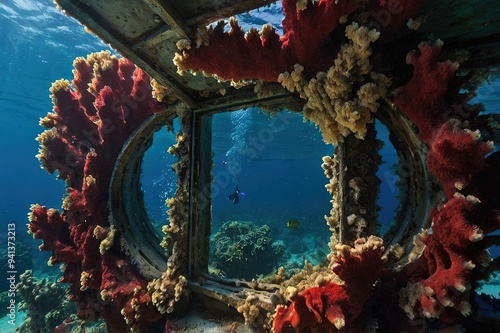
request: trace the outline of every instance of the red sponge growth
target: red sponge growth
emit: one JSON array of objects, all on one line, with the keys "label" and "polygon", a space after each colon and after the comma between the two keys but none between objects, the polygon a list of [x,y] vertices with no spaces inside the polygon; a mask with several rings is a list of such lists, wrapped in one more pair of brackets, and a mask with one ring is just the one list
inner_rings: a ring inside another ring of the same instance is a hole
[{"label": "red sponge growth", "polygon": [[427,43],[423,43],[419,45],[419,50],[411,52],[407,57],[407,62],[414,66],[414,71],[411,80],[404,86],[399,89],[395,98],[394,102],[408,117],[419,129],[419,138],[423,141],[429,144],[438,128],[452,116],[456,115],[454,111],[457,109],[462,109],[464,100],[458,94],[457,78],[455,77],[455,73],[458,68],[458,64],[448,61],[439,63],[438,58],[441,53],[442,47],[442,42],[438,42],[434,45]]},{"label": "red sponge growth", "polygon": [[[220,79],[238,81],[246,79],[258,79],[270,82],[277,82],[279,74],[292,71],[296,63],[303,66],[305,75],[314,76],[316,72],[326,70],[332,66],[344,34],[335,30],[339,27],[339,19],[352,13],[358,9],[358,2],[351,0],[307,0],[305,8],[297,8],[297,0],[281,0],[285,17],[282,23],[284,35],[280,37],[271,26],[265,26],[260,33],[254,29],[245,34],[235,20],[230,21],[231,31],[224,32],[223,24],[218,24],[215,29],[208,30],[208,40],[198,47],[192,45],[174,59],[181,73],[187,70],[203,71],[215,75]],[[392,0],[370,0],[366,9],[370,14],[370,24],[380,30],[382,34],[392,35],[394,32],[406,27],[406,20],[416,14],[422,4],[422,0],[405,0],[396,2]],[[332,36],[336,33],[340,37],[336,39]]]},{"label": "red sponge growth", "polygon": [[484,158],[493,148],[493,143],[480,141],[480,132],[465,129],[466,120],[473,120],[478,110],[465,104],[467,97],[459,93],[460,83],[455,74],[458,65],[450,62],[439,62],[438,57],[441,51],[442,42],[433,46],[426,43],[419,46],[419,52],[414,52],[408,55],[409,62],[414,65],[414,73],[412,79],[404,87],[400,88],[395,99],[395,104],[417,125],[420,137],[429,147],[427,162],[428,168],[437,178],[449,200],[442,207],[431,214],[432,220],[431,229],[423,232],[416,241],[425,245],[421,256],[403,268],[402,274],[408,283],[400,292],[400,304],[411,319],[418,317],[439,318],[442,324],[455,324],[464,316],[468,316],[471,311],[469,290],[476,280],[482,276],[480,267],[488,265],[489,255],[483,250],[488,247],[488,243],[483,241],[483,236],[500,228],[500,198],[498,170],[500,160],[498,152]]},{"label": "red sponge growth", "polygon": [[374,283],[381,274],[383,261],[381,257],[383,252],[382,239],[370,235],[369,240],[359,239],[355,242],[355,247],[351,248],[347,245],[339,246],[337,255],[334,259],[333,270],[346,284],[341,285],[331,282],[327,282],[322,286],[309,288],[291,298],[292,303],[287,307],[278,307],[273,324],[273,329],[275,333],[296,332],[330,332],[340,330],[344,332],[359,332],[362,324],[356,321],[362,311],[364,304],[371,296]]},{"label": "red sponge growth", "polygon": [[[477,225],[477,210],[482,208],[479,200],[471,196],[465,197],[458,195],[453,198],[440,210],[433,213],[433,220],[432,233],[420,235],[420,241],[425,244],[425,248],[421,256],[405,268],[405,272],[412,272],[407,285],[400,293],[402,298],[400,303],[410,318],[419,317],[437,318],[446,323],[455,323],[462,316],[468,316],[471,312],[471,306],[469,302],[469,290],[474,276],[473,272],[475,268],[486,265],[488,256],[481,248],[480,243],[483,238],[483,230]],[[491,220],[484,224],[491,224]],[[497,229],[500,225],[497,221]],[[478,248],[474,244],[479,244]]]},{"label": "red sponge growth", "polygon": [[419,45],[419,50],[408,54],[407,61],[414,66],[413,76],[409,82],[398,90],[394,100],[395,105],[399,107],[418,128],[419,138],[427,144],[429,151],[427,163],[429,168],[438,178],[447,197],[452,197],[456,190],[465,187],[475,174],[482,170],[484,166],[484,156],[492,150],[492,145],[479,141],[480,133],[462,129],[462,121],[471,120],[476,116],[479,108],[466,104],[469,95],[459,93],[462,84],[455,73],[459,65],[449,61],[439,62],[438,58],[442,49],[442,42],[438,41],[434,45],[423,43]]},{"label": "red sponge growth", "polygon": [[49,264],[64,263],[62,282],[71,284],[70,298],[75,301],[79,318],[87,320],[95,320],[100,317],[104,319],[110,332],[125,332],[129,328],[138,328],[160,317],[147,292],[146,282],[127,261],[119,246],[114,246],[116,233],[108,219],[108,190],[115,161],[129,135],[148,117],[157,111],[163,110],[165,106],[153,99],[149,76],[127,59],[119,59],[108,52],[90,54],[87,59],[77,58],[74,63],[74,79],[71,86],[70,81],[62,80],[56,81],[51,88],[54,110],[41,120],[41,125],[49,128],[38,137],[41,147],[38,157],[42,165],[51,173],[58,171],[60,178],[66,181],[67,193],[62,205],[62,212],[37,205],[31,207],[29,230],[35,238],[44,240],[39,249],[53,252]]},{"label": "red sponge growth", "polygon": [[316,2],[308,1],[307,9],[303,10],[297,9],[297,0],[283,0],[283,8],[285,15],[283,22],[284,35],[280,37],[271,26],[265,27],[259,37],[259,32],[254,29],[249,31],[246,36],[235,20],[231,20],[231,31],[227,33],[223,31],[223,24],[218,24],[215,29],[209,31],[208,45],[203,45],[198,48],[193,46],[188,50],[184,50],[182,56],[175,58],[180,71],[188,69],[204,71],[213,74],[224,80],[260,79],[272,82],[277,80],[280,73],[293,70],[293,66],[297,63],[304,65],[305,71],[310,74],[331,66],[335,57],[331,49],[326,46],[327,38],[337,25],[340,17],[352,13],[357,7],[356,2],[349,0],[321,0]]},{"label": "red sponge growth", "polygon": [[464,185],[469,183],[473,176],[485,168],[485,156],[492,150],[493,146],[485,142],[479,141],[480,133],[462,129],[460,121],[454,119],[450,119],[439,128],[430,146],[427,161],[428,168],[436,175],[447,197],[451,198],[458,189],[462,189]]}]

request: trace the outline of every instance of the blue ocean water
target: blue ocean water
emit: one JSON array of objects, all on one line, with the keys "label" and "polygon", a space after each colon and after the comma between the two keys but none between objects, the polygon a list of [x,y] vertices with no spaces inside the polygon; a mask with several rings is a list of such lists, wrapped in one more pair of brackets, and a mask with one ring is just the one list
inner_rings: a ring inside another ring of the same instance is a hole
[{"label": "blue ocean water", "polygon": [[63,78],[72,79],[72,61],[79,56],[85,56],[89,53],[109,48],[94,36],[85,32],[77,22],[58,11],[52,1],[17,1],[3,1],[0,7],[1,62],[3,77],[0,83],[0,98],[1,104],[0,113],[5,122],[0,133],[0,147],[3,156],[0,168],[1,179],[0,206],[0,213],[1,226],[10,221],[16,221],[20,228],[25,228],[27,208],[42,199],[47,206],[59,208],[61,204],[61,198],[64,192],[64,182],[54,181],[54,177],[41,169],[35,156],[38,150],[38,142],[34,140],[41,130],[38,120],[52,110],[52,104],[48,94],[52,81]]},{"label": "blue ocean water", "polygon": [[[310,242],[327,242],[329,237],[323,215],[328,215],[331,205],[324,185],[327,181],[321,168],[321,156],[333,154],[333,147],[324,145],[317,130],[298,115],[288,115],[271,119],[259,110],[249,110],[217,115],[214,119],[214,150],[213,223],[214,233],[227,220],[251,220],[258,225],[270,225],[274,237],[297,244],[311,234]],[[94,36],[85,32],[82,26],[57,10],[51,1],[5,0],[0,5],[0,64],[3,77],[0,81],[0,115],[4,122],[0,132],[0,241],[3,247],[8,225],[14,223],[17,234],[26,234],[27,213],[31,204],[39,203],[48,207],[60,208],[65,184],[41,169],[37,159],[38,143],[35,138],[43,129],[38,125],[39,119],[52,110],[49,89],[52,82],[61,78],[72,79],[72,59],[97,51],[110,48]],[[168,168],[176,161],[166,154],[167,147],[174,142],[172,133],[165,132],[155,136],[155,142],[146,158],[143,183],[146,202],[152,220],[162,221],[166,218],[164,200],[172,194],[176,177]],[[379,204],[382,208],[379,215],[381,221],[390,221],[397,206],[397,187],[392,165],[397,162],[395,153],[387,139],[387,133],[382,126],[378,126],[380,137],[386,144],[381,153],[385,161],[378,174],[383,182]],[[500,113],[500,79],[480,87],[474,102],[483,102],[488,112]],[[58,273],[58,267],[48,268],[45,264],[50,255],[36,250],[41,241],[30,241],[33,252],[35,274],[39,276]],[[280,12],[278,7],[268,12],[248,18],[249,23],[258,27],[266,21],[270,21],[279,29],[279,15],[269,16],[273,11]],[[226,198],[234,191],[237,184],[243,193],[237,206]],[[302,222],[298,232],[285,228],[286,222],[293,218]],[[489,287],[488,292],[498,296],[500,289],[498,282]],[[11,326],[0,324],[0,332],[10,332]],[[500,255],[498,247],[492,250],[492,255]]]}]

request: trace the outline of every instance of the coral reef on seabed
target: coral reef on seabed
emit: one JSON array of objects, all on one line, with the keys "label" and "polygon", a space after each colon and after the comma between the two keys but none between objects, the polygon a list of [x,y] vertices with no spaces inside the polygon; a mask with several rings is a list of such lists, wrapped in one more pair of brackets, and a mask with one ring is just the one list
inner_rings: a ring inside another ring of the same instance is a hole
[{"label": "coral reef on seabed", "polygon": [[274,241],[270,236],[270,230],[269,226],[265,225],[259,227],[251,222],[245,221],[226,221],[214,235],[211,240],[210,257],[213,261],[211,263],[214,268],[221,271],[228,277],[235,277],[244,278],[250,280],[259,274],[268,274],[274,269],[283,256],[285,249],[284,243],[279,241]]},{"label": "coral reef on seabed", "polygon": [[58,172],[58,177],[67,183],[67,192],[60,211],[36,204],[31,207],[29,230],[34,238],[43,240],[40,250],[53,252],[48,265],[62,264],[63,276],[60,281],[70,284],[70,299],[76,303],[78,318],[91,321],[103,318],[110,332],[125,332],[127,328],[138,328],[150,322],[156,321],[161,315],[152,303],[147,287],[147,282],[128,261],[127,255],[120,247],[118,238],[109,220],[108,199],[108,189],[115,161],[126,139],[148,116],[165,109],[165,105],[153,99],[149,76],[127,59],[119,59],[108,52],[90,54],[87,59],[77,58],[74,62],[74,78],[72,82],[65,80],[56,81],[50,90],[54,107],[53,112],[40,120],[40,124],[48,129],[37,138],[40,144],[39,159],[42,166],[50,173]]},{"label": "coral reef on seabed", "polygon": [[75,306],[68,298],[68,287],[58,283],[49,281],[46,279],[38,279],[32,276],[32,270],[28,270],[20,275],[20,282],[16,285],[16,290],[21,299],[19,306],[19,311],[27,311],[26,317],[22,324],[16,330],[16,332],[23,333],[30,333],[34,332],[47,333],[53,332],[55,327],[71,315],[75,313]]}]

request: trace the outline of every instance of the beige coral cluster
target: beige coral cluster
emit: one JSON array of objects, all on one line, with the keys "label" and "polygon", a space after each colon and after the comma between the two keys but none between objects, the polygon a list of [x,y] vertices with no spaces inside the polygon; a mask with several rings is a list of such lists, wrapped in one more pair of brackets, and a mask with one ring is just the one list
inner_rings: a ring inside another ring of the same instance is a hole
[{"label": "beige coral cluster", "polygon": [[148,283],[148,290],[151,295],[152,302],[157,308],[160,313],[171,313],[174,309],[175,303],[179,301],[184,292],[188,282],[186,278],[181,275],[177,277],[174,275],[175,271],[171,268],[162,274],[161,278],[155,279]]},{"label": "beige coral cluster", "polygon": [[288,90],[299,93],[301,98],[307,101],[303,110],[305,119],[312,121],[319,126],[325,142],[333,144],[343,141],[343,137],[353,133],[360,139],[367,133],[366,125],[373,122],[373,114],[377,111],[378,105],[377,101],[387,95],[390,80],[387,76],[371,71],[372,67],[369,59],[372,53],[370,44],[379,38],[379,32],[360,26],[356,22],[346,27],[346,35],[349,41],[341,47],[333,66],[326,72],[318,72],[315,78],[308,80],[303,74],[304,69],[300,64],[296,64],[292,73],[286,72],[279,76],[278,81]]},{"label": "beige coral cluster", "polygon": [[[187,185],[183,183],[183,186],[179,186],[173,198],[166,198],[166,204],[169,208],[168,213],[170,223],[161,227],[166,236],[160,245],[168,250],[169,246],[174,242],[174,238],[176,238],[187,230],[187,210],[186,212],[189,202],[189,194]],[[189,143],[189,139],[184,133],[178,133],[176,136],[177,143],[168,149],[169,154],[179,157],[179,161],[172,166],[179,176],[179,184],[184,177],[180,177],[180,171],[185,176],[189,169],[189,154],[188,149]]]},{"label": "beige coral cluster", "polygon": [[[190,142],[189,138],[190,134],[187,130],[178,133],[176,137],[177,143],[170,147],[168,151],[171,155],[180,158],[172,167],[178,175],[177,190],[172,198],[167,199],[166,203],[168,207],[169,224],[162,227],[162,229],[166,236],[161,244],[170,255],[167,264],[166,270],[161,277],[150,281],[147,286],[152,302],[157,308],[160,313],[171,313],[174,309],[174,305],[181,300],[182,295],[186,294],[186,287],[188,283],[186,278],[187,254],[185,250],[188,246],[187,242],[188,222],[189,192]],[[191,118],[189,112],[179,114],[181,123],[184,129],[189,128],[186,124],[190,123]]]},{"label": "beige coral cluster", "polygon": [[[353,255],[358,256],[362,256],[366,252],[379,249],[384,250],[384,245],[383,240],[379,237],[372,235],[366,239],[364,238],[360,238],[355,241],[353,246],[342,244],[338,244],[336,247],[336,251],[329,256],[336,257],[348,257]],[[331,265],[339,265],[339,264],[330,259]]]},{"label": "beige coral cluster", "polygon": [[169,104],[171,104],[175,102],[178,98],[172,91],[172,90],[167,87],[162,85],[155,79],[151,79],[152,95],[157,101],[162,102]]},{"label": "beige coral cluster", "polygon": [[325,156],[321,159],[323,159],[322,167],[324,171],[325,176],[329,179],[329,183],[325,185],[325,187],[330,195],[332,195],[332,200],[330,201],[332,204],[332,208],[330,211],[330,216],[324,216],[325,219],[329,227],[331,234],[329,245],[332,252],[334,251],[335,247],[338,243],[339,236],[340,220],[340,201],[338,196],[339,192],[339,184],[338,165],[337,156],[334,155],[333,157],[329,156]]},{"label": "beige coral cluster", "polygon": [[298,293],[312,286],[321,286],[329,282],[334,282],[338,284],[343,284],[343,281],[333,273],[331,269],[327,267],[318,265],[314,266],[307,261],[304,262],[304,268],[282,283],[280,291],[285,298],[289,300]]},{"label": "beige coral cluster", "polygon": [[258,294],[251,294],[247,296],[244,302],[243,302],[237,307],[237,311],[243,314],[245,321],[245,325],[250,325],[256,321],[260,313],[262,306],[258,303],[263,303],[260,299]]},{"label": "beige coral cluster", "polygon": [[107,232],[106,236],[101,242],[99,247],[101,255],[103,255],[110,249],[114,242],[115,236],[117,231],[116,226],[112,225]]}]

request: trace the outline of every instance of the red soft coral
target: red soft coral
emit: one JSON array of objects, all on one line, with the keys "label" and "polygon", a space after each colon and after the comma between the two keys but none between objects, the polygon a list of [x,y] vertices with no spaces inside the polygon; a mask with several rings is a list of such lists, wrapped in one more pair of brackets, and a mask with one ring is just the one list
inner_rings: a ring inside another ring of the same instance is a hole
[{"label": "red soft coral", "polygon": [[371,296],[374,284],[381,274],[383,261],[382,256],[383,251],[382,240],[371,235],[368,240],[358,238],[353,249],[348,246],[338,246],[338,252],[334,259],[332,270],[346,283],[341,285],[331,282],[326,282],[323,286],[309,288],[291,298],[292,304],[287,307],[279,307],[274,318],[273,329],[275,333],[296,332],[333,332],[339,330],[343,332],[356,332],[361,328],[360,323],[356,321],[361,313],[365,303]]},{"label": "red soft coral", "polygon": [[62,213],[34,204],[31,209],[29,229],[35,238],[44,240],[40,250],[53,252],[49,263],[64,263],[64,272],[61,281],[71,284],[70,299],[75,301],[79,318],[87,320],[96,320],[98,316],[104,318],[109,332],[125,332],[129,328],[142,326],[157,319],[161,316],[153,305],[146,291],[146,281],[126,262],[127,256],[116,248],[101,255],[99,247],[104,235],[98,232],[99,237],[95,237],[94,230],[105,230],[110,226],[108,206],[108,189],[116,159],[129,135],[148,117],[165,107],[152,98],[149,76],[127,59],[111,56],[108,51],[89,55],[88,59],[80,58],[75,60],[73,85],[64,80],[56,81],[51,89],[54,108],[40,123],[49,129],[38,137],[41,146],[39,158],[43,166],[51,173],[57,171],[68,186]]}]

